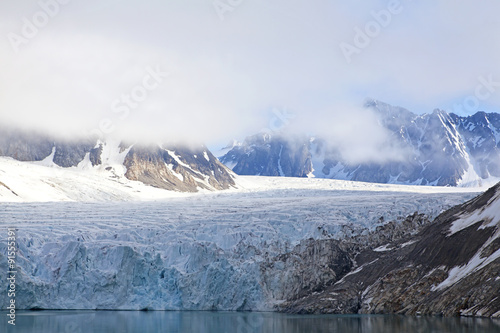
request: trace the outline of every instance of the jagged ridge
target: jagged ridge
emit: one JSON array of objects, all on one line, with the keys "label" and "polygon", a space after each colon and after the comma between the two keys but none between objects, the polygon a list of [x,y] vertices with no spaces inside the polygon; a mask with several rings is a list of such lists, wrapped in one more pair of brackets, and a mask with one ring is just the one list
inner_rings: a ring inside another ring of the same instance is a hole
[{"label": "jagged ridge", "polygon": [[252,175],[304,177],[309,176],[370,182],[427,185],[475,186],[498,181],[500,177],[500,114],[480,112],[468,117],[463,117],[437,109],[429,114],[417,115],[401,107],[396,107],[374,100],[368,100],[364,106],[373,110],[378,117],[381,125],[390,133],[391,147],[397,147],[403,152],[398,160],[388,160],[382,163],[378,162],[351,163],[340,154],[335,142],[330,142],[320,137],[292,137],[277,133],[273,135],[261,134],[247,137],[243,143],[236,146],[220,158],[223,163],[231,167],[237,174]]}]

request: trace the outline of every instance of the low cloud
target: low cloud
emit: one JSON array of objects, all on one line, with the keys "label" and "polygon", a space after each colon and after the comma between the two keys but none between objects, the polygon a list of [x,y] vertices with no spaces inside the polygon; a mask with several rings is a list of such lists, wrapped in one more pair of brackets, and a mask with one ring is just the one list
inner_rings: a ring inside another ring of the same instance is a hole
[{"label": "low cloud", "polygon": [[[271,110],[276,107],[289,109],[297,114],[297,131],[321,134],[338,143],[346,157],[354,161],[398,158],[399,151],[388,143],[388,133],[373,124],[377,120],[365,109],[356,107],[368,96],[406,107],[416,113],[430,112],[435,108],[448,109],[473,93],[480,76],[500,81],[500,73],[495,72],[500,54],[497,32],[500,24],[495,16],[500,7],[497,1],[486,0],[480,7],[474,1],[401,1],[402,10],[348,65],[339,46],[343,42],[351,42],[357,26],[362,27],[373,18],[372,11],[384,10],[389,4],[384,1],[357,1],[348,4],[343,1],[245,1],[225,12],[222,19],[210,0],[151,2],[139,5],[132,0],[68,1],[37,34],[15,52],[8,38],[0,39],[1,62],[0,67],[0,122],[30,129],[41,129],[62,136],[85,135],[99,131],[107,135],[150,141],[181,140],[219,144],[255,133],[269,124]],[[40,8],[38,1],[20,3],[8,2],[0,5],[0,35],[22,34],[25,18],[31,21]],[[492,93],[488,100],[481,100],[478,109],[500,104],[500,94]],[[149,78],[151,70],[169,74],[159,82]]]},{"label": "low cloud", "polygon": [[308,129],[310,135],[325,141],[329,150],[338,153],[343,160],[350,164],[369,163],[382,163],[390,161],[400,161],[406,158],[409,153],[408,148],[400,145],[393,137],[393,133],[383,127],[373,109],[362,106],[362,102],[357,104],[340,103],[323,110],[321,118],[312,117],[306,113],[296,115],[287,128],[281,130],[289,135],[296,135],[304,133],[304,129]]}]

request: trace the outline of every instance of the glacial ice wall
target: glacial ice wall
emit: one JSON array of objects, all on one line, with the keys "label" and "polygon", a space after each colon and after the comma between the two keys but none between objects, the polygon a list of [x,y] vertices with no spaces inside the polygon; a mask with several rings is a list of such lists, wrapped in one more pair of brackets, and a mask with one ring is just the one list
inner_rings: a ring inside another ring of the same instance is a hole
[{"label": "glacial ice wall", "polygon": [[[0,214],[0,236],[6,239],[7,225],[17,228],[18,253],[17,262],[18,268],[16,301],[19,308],[72,309],[241,310],[272,310],[275,305],[324,279],[334,279],[343,271],[327,266],[326,261],[337,261],[339,267],[350,265],[340,253],[336,253],[334,243],[315,244],[307,243],[316,240],[337,239],[371,230],[385,221],[394,220],[417,211],[434,216],[445,209],[473,197],[475,193],[446,193],[371,192],[340,190],[299,190],[295,189],[206,195],[152,202],[132,203],[2,203]],[[0,271],[7,272],[6,241],[0,244]],[[2,308],[7,304],[7,293],[0,293]],[[308,258],[313,252],[321,254],[315,259]],[[0,287],[6,291],[6,281],[1,281]]]}]

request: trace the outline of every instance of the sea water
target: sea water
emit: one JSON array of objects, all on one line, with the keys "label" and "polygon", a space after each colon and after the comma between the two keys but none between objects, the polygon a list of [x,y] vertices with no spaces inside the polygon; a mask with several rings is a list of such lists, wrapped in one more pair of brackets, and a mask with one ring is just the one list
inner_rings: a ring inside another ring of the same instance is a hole
[{"label": "sea water", "polygon": [[254,333],[266,332],[279,333],[340,332],[344,333],[355,332],[385,333],[390,332],[451,332],[455,333],[468,332],[500,332],[500,320],[481,318],[448,318],[423,316],[419,317],[413,317],[390,315],[292,315],[276,313],[248,312],[210,312],[188,311],[35,311],[18,311],[16,315],[15,327],[7,323],[7,312],[1,312],[0,327],[0,332],[32,333],[43,332],[53,333],[120,332],[126,333],[133,332],[154,332],[177,333],[191,332],[204,333]]}]

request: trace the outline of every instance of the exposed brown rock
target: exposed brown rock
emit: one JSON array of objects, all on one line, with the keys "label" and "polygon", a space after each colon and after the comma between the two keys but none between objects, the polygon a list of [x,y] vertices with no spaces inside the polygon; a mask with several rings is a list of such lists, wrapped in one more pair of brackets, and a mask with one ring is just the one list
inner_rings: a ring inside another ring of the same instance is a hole
[{"label": "exposed brown rock", "polygon": [[[219,190],[228,188],[235,185],[234,181],[229,171],[204,147],[197,150],[192,150],[185,148],[181,150],[178,148],[164,149],[157,146],[135,146],[130,149],[125,159],[124,164],[127,169],[125,176],[131,180],[136,180],[155,187],[171,190],[186,192],[197,192],[199,188],[211,190],[215,189]],[[209,161],[205,157],[205,153],[209,157]],[[169,151],[176,155],[174,158]]]}]

